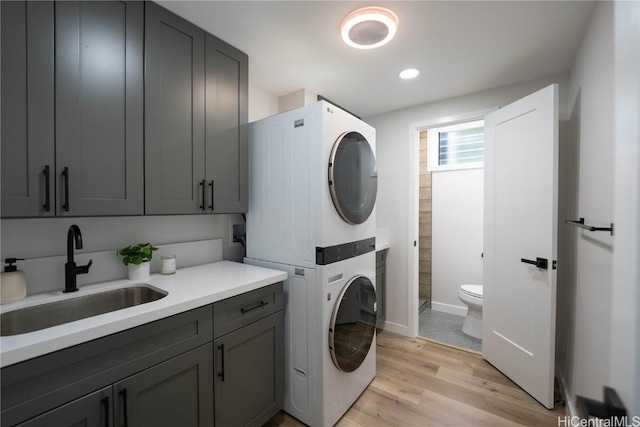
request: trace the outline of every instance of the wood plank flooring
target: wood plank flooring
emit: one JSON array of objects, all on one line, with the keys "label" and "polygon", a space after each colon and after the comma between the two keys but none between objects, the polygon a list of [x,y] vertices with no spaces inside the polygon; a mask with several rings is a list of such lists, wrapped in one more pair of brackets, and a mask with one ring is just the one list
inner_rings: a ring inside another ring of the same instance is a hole
[{"label": "wood plank flooring", "polygon": [[[377,375],[369,386],[338,423],[338,427],[384,427],[389,426],[416,427],[439,426],[558,426],[558,416],[565,417],[565,408],[561,405],[550,411],[536,401],[486,361],[478,354],[417,338],[413,339],[384,331],[377,335]],[[305,425],[281,411],[264,426],[269,427],[296,427]]]}]

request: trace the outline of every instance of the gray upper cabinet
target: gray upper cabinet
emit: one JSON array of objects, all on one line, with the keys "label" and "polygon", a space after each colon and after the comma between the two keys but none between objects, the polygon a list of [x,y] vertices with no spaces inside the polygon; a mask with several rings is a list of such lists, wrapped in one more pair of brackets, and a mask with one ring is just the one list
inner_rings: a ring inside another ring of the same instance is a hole
[{"label": "gray upper cabinet", "polygon": [[207,210],[216,213],[238,213],[247,211],[248,195],[247,179],[248,147],[247,125],[248,119],[248,58],[246,54],[207,33],[206,40],[206,176],[208,189]]},{"label": "gray upper cabinet", "polygon": [[204,113],[205,31],[153,3],[147,2],[146,6],[145,85],[145,156],[146,214],[184,214],[204,212],[206,203],[205,163],[204,154]]},{"label": "gray upper cabinet", "polygon": [[144,65],[143,60],[144,32],[144,6],[141,2],[100,1],[90,2],[2,2],[2,217],[122,215],[139,215],[144,213],[143,138]]},{"label": "gray upper cabinet", "polygon": [[2,1],[1,5],[1,112],[1,143],[2,217],[50,216],[55,214],[54,199],[54,58],[53,54],[54,32],[54,8],[52,2],[12,2]]},{"label": "gray upper cabinet", "polygon": [[146,3],[146,76],[145,115],[146,137],[145,142],[146,214],[237,213],[247,211],[247,185],[248,57],[240,51],[153,3]]},{"label": "gray upper cabinet", "polygon": [[144,89],[143,73],[144,19],[143,2],[101,1],[97,2],[55,2],[56,142],[56,167],[59,190],[57,194],[57,215],[143,215],[143,111]]}]

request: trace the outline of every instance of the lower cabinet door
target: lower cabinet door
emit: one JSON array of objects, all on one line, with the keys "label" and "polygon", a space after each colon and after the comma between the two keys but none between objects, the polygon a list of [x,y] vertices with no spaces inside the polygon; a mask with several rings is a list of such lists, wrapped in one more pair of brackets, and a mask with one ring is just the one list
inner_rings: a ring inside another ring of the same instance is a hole
[{"label": "lower cabinet door", "polygon": [[248,325],[214,340],[215,354],[215,426],[220,427],[245,426],[261,426],[281,409],[283,402],[284,370],[283,312],[279,311],[261,320]]},{"label": "lower cabinet door", "polygon": [[20,427],[74,427],[78,426],[89,427],[109,427],[113,426],[112,411],[112,387],[109,386],[104,388],[52,410],[18,425]]},{"label": "lower cabinet door", "polygon": [[115,384],[113,389],[115,402],[114,415],[116,425],[143,427],[201,427],[213,425],[213,371],[211,362],[213,357],[211,342],[132,376]]}]

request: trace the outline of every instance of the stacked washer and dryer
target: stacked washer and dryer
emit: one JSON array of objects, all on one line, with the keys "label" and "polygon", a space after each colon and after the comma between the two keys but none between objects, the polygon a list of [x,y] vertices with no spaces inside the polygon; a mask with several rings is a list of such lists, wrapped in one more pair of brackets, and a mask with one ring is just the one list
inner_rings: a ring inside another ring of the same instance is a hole
[{"label": "stacked washer and dryer", "polygon": [[330,426],[336,423],[375,377],[375,333],[376,317],[375,268],[375,204],[377,188],[377,174],[375,158],[375,130],[358,118],[323,100],[310,105],[261,120],[250,125],[249,162],[249,210],[247,216],[247,263],[288,272],[285,284],[285,411],[309,426]]}]

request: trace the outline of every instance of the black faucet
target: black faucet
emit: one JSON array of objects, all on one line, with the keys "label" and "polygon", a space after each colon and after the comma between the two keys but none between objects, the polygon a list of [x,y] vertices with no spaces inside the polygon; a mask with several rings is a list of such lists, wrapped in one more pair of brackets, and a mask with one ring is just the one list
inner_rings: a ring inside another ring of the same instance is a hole
[{"label": "black faucet", "polygon": [[76,277],[79,274],[84,274],[88,273],[93,261],[91,259],[88,264],[84,266],[76,266],[74,259],[74,239],[75,241],[75,249],[83,249],[81,230],[77,225],[71,225],[68,230],[67,243],[67,262],[65,265],[65,293],[78,291]]}]

